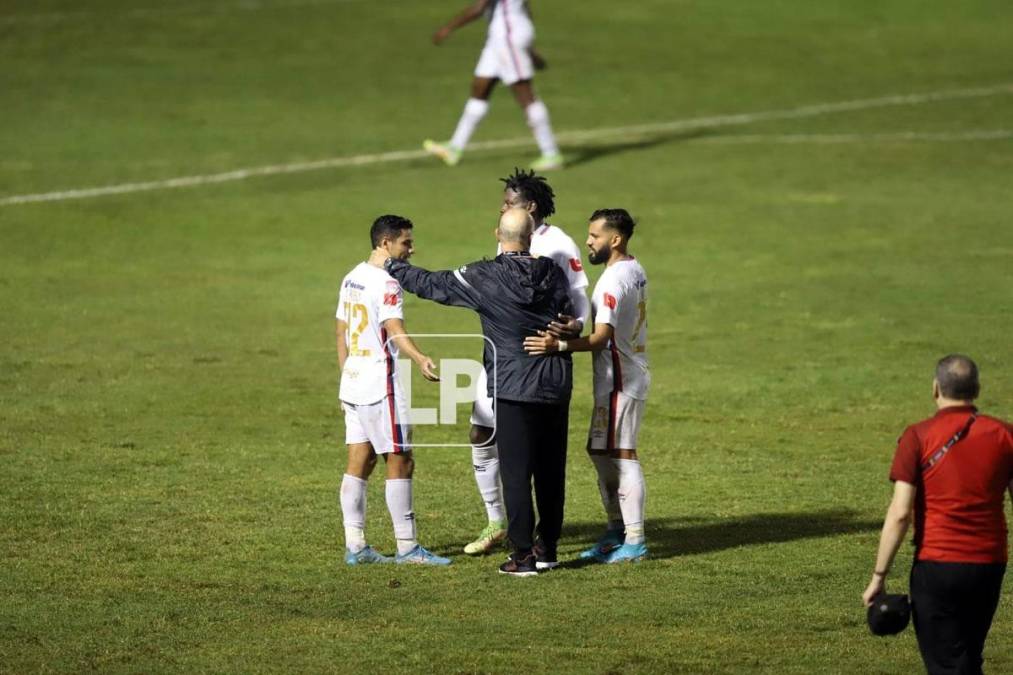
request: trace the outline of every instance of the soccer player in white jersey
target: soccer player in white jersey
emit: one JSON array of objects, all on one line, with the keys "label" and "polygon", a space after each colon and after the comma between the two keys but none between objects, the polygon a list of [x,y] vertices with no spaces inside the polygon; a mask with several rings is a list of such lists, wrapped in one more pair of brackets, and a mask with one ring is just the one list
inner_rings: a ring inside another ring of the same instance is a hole
[{"label": "soccer player in white jersey", "polygon": [[[511,208],[521,208],[531,214],[534,225],[530,248],[531,254],[537,257],[549,257],[563,270],[570,288],[570,298],[576,315],[559,328],[568,334],[578,335],[590,316],[590,304],[586,296],[587,278],[581,263],[579,250],[572,238],[559,228],[544,221],[555,212],[553,191],[545,179],[534,172],[516,169],[512,175],[500,180],[505,184],[500,211],[501,215]],[[488,523],[475,540],[465,546],[464,551],[472,556],[487,553],[506,536],[506,516],[500,478],[498,449],[492,437],[495,425],[493,402],[487,393],[486,376],[484,369],[479,375],[471,420],[472,425],[470,435],[475,478],[486,508]]]},{"label": "soccer player in white jersey", "polygon": [[437,46],[445,41],[453,31],[485,15],[489,22],[487,40],[475,69],[469,98],[451,139],[446,144],[427,139],[423,144],[425,150],[452,166],[457,164],[471,136],[488,111],[490,96],[497,82],[502,82],[510,87],[517,102],[521,107],[541,152],[541,156],[530,164],[533,169],[542,171],[562,168],[564,163],[554,136],[547,107],[535,94],[532,82],[535,68],[545,68],[545,62],[534,50],[533,45],[535,33],[527,0],[477,0],[434,33],[432,40]]},{"label": "soccer player in white jersey", "polygon": [[637,453],[637,441],[650,381],[646,347],[647,333],[647,279],[643,267],[626,249],[636,224],[625,209],[599,209],[591,215],[587,242],[589,262],[606,266],[592,293],[593,332],[587,337],[570,340],[560,340],[547,331],[525,339],[525,349],[534,355],[555,351],[593,351],[594,407],[588,441],[588,452],[597,470],[599,487],[608,520],[607,531],[592,548],[582,553],[581,557],[609,563],[640,560],[647,555],[644,533],[644,511],[646,488]]},{"label": "soccer player in white jersey", "polygon": [[[408,260],[413,252],[412,222],[399,216],[383,215],[373,223],[370,233],[373,249],[368,260],[359,264],[342,279],[337,310],[337,345],[341,375],[339,395],[345,418],[348,465],[340,490],[346,548],[345,562],[350,565],[391,562],[436,565],[451,564],[449,559],[434,555],[418,544],[412,496],[413,460],[407,402],[397,374],[397,358],[402,351],[418,364],[426,380],[437,381],[436,366],[407,336],[402,311],[403,299],[400,284],[382,268],[388,256]],[[366,492],[367,480],[377,462],[377,455],[383,455],[386,465],[386,502],[393,524],[398,554],[393,558],[381,555],[367,544],[365,537]]]}]

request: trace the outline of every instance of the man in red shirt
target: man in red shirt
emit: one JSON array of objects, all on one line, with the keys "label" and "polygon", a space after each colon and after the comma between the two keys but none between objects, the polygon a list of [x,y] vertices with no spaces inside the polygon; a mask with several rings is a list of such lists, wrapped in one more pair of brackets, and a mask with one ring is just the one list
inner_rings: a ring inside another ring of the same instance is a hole
[{"label": "man in red shirt", "polygon": [[910,576],[910,591],[916,636],[927,671],[933,675],[945,673],[981,673],[983,646],[997,606],[1007,560],[1007,529],[1003,509],[1006,490],[1013,494],[1013,425],[979,413],[972,403],[979,393],[978,368],[968,356],[952,354],[938,361],[932,390],[938,410],[933,417],[908,427],[900,438],[890,473],[895,488],[881,534],[875,570],[862,598],[866,606],[871,606],[874,597],[884,591],[885,578],[913,517],[915,557]]}]

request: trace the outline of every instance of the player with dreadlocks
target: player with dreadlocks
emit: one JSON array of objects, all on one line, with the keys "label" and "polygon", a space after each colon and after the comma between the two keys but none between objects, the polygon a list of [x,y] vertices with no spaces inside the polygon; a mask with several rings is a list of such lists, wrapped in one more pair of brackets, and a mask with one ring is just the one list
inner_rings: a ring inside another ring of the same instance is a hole
[{"label": "player with dreadlocks", "polygon": [[[554,326],[555,333],[565,338],[577,336],[590,317],[590,304],[586,295],[588,280],[582,266],[580,252],[573,239],[559,228],[544,221],[555,212],[554,192],[543,176],[536,175],[534,171],[515,170],[513,174],[500,180],[505,184],[500,214],[511,208],[520,208],[529,212],[534,222],[530,253],[535,256],[551,258],[564,272],[570,287],[570,297],[575,313],[575,317],[562,317]],[[477,539],[466,546],[464,552],[473,555],[486,554],[506,536],[506,517],[500,481],[498,450],[494,436],[495,419],[492,399],[488,397],[486,372],[480,373],[471,420],[472,425],[470,436],[476,481],[487,510],[488,525],[482,530]],[[536,543],[535,551],[540,569],[555,567],[556,552]]]}]

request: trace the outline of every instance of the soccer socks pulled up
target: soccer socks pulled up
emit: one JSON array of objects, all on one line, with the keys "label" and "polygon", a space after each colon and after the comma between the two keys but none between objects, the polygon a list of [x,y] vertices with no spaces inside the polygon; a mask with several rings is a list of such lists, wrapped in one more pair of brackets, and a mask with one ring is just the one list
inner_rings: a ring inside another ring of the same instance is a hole
[{"label": "soccer socks pulled up", "polygon": [[543,156],[551,156],[558,155],[559,151],[551,126],[548,108],[541,100],[536,100],[525,108],[525,114],[527,122],[532,131],[538,145]]},{"label": "soccer socks pulled up", "polygon": [[412,479],[387,479],[385,487],[387,505],[392,521],[397,547],[398,554],[402,555],[412,550],[418,543],[416,537],[415,515],[413,510],[412,487]]},{"label": "soccer socks pulled up", "polygon": [[474,473],[477,486],[486,508],[488,520],[492,522],[502,522],[506,520],[504,502],[500,482],[500,474],[498,452],[498,448],[496,444],[481,446],[472,445],[472,456]]},{"label": "soccer socks pulled up", "polygon": [[646,495],[646,487],[641,466],[638,460],[616,459],[619,476],[619,484],[618,493],[620,506],[626,531],[625,544],[642,544],[644,540],[644,510]]},{"label": "soccer socks pulled up", "polygon": [[367,494],[366,489],[367,481],[344,473],[340,491],[340,502],[342,511],[346,548],[354,553],[363,549],[366,545],[364,532]]},{"label": "soccer socks pulled up", "polygon": [[621,511],[618,493],[619,487],[619,470],[615,459],[607,455],[591,454],[591,459],[595,466],[598,476],[598,484],[602,502],[609,522],[609,529],[621,531],[624,529],[623,516]]},{"label": "soccer socks pulled up", "polygon": [[465,106],[454,133],[450,141],[450,145],[454,150],[463,151],[475,130],[489,109],[489,103],[485,100],[470,98]]}]

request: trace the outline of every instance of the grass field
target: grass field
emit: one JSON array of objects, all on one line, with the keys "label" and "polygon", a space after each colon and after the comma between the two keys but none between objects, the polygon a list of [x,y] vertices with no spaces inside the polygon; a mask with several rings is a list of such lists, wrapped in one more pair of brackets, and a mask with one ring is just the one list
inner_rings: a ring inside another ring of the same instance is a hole
[{"label": "grass field", "polygon": [[[474,25],[437,50],[427,38],[464,0],[204,2],[8,0],[0,3],[0,598],[0,671],[219,672],[407,671],[907,673],[921,669],[912,630],[886,641],[869,636],[861,603],[890,489],[885,473],[903,426],[931,414],[931,368],[950,350],[970,353],[983,369],[983,410],[1013,418],[1013,6],[1006,0],[919,3],[914,0],[534,2],[539,44],[551,65],[536,81],[573,165],[552,177],[559,209],[553,220],[582,242],[587,215],[600,206],[627,206],[641,221],[632,246],[651,278],[649,317],[653,385],[640,446],[647,479],[649,561],[631,567],[567,567],[532,580],[495,575],[499,558],[468,559],[457,551],[484,523],[466,449],[419,450],[415,504],[424,545],[456,559],[451,569],[345,568],[337,493],[344,462],[332,325],[338,281],[368,250],[366,230],[380,212],[404,213],[417,223],[417,264],[443,269],[491,254],[501,177],[535,156],[533,146],[478,150],[453,169],[414,157],[181,188],[19,204],[12,197],[415,149],[422,137],[450,135],[484,36]],[[589,411],[590,365],[577,356],[563,558],[573,557],[599,533],[601,509],[583,443]],[[1006,587],[985,653],[988,672],[1013,672],[1013,597]],[[414,332],[474,331],[474,315],[407,299],[407,322]],[[500,91],[475,141],[524,138],[528,131],[507,92]],[[368,533],[381,551],[394,548],[380,480],[371,481]],[[904,546],[888,586],[904,591],[911,547]],[[852,106],[783,112],[846,100]],[[777,115],[711,119],[765,111]]]}]

